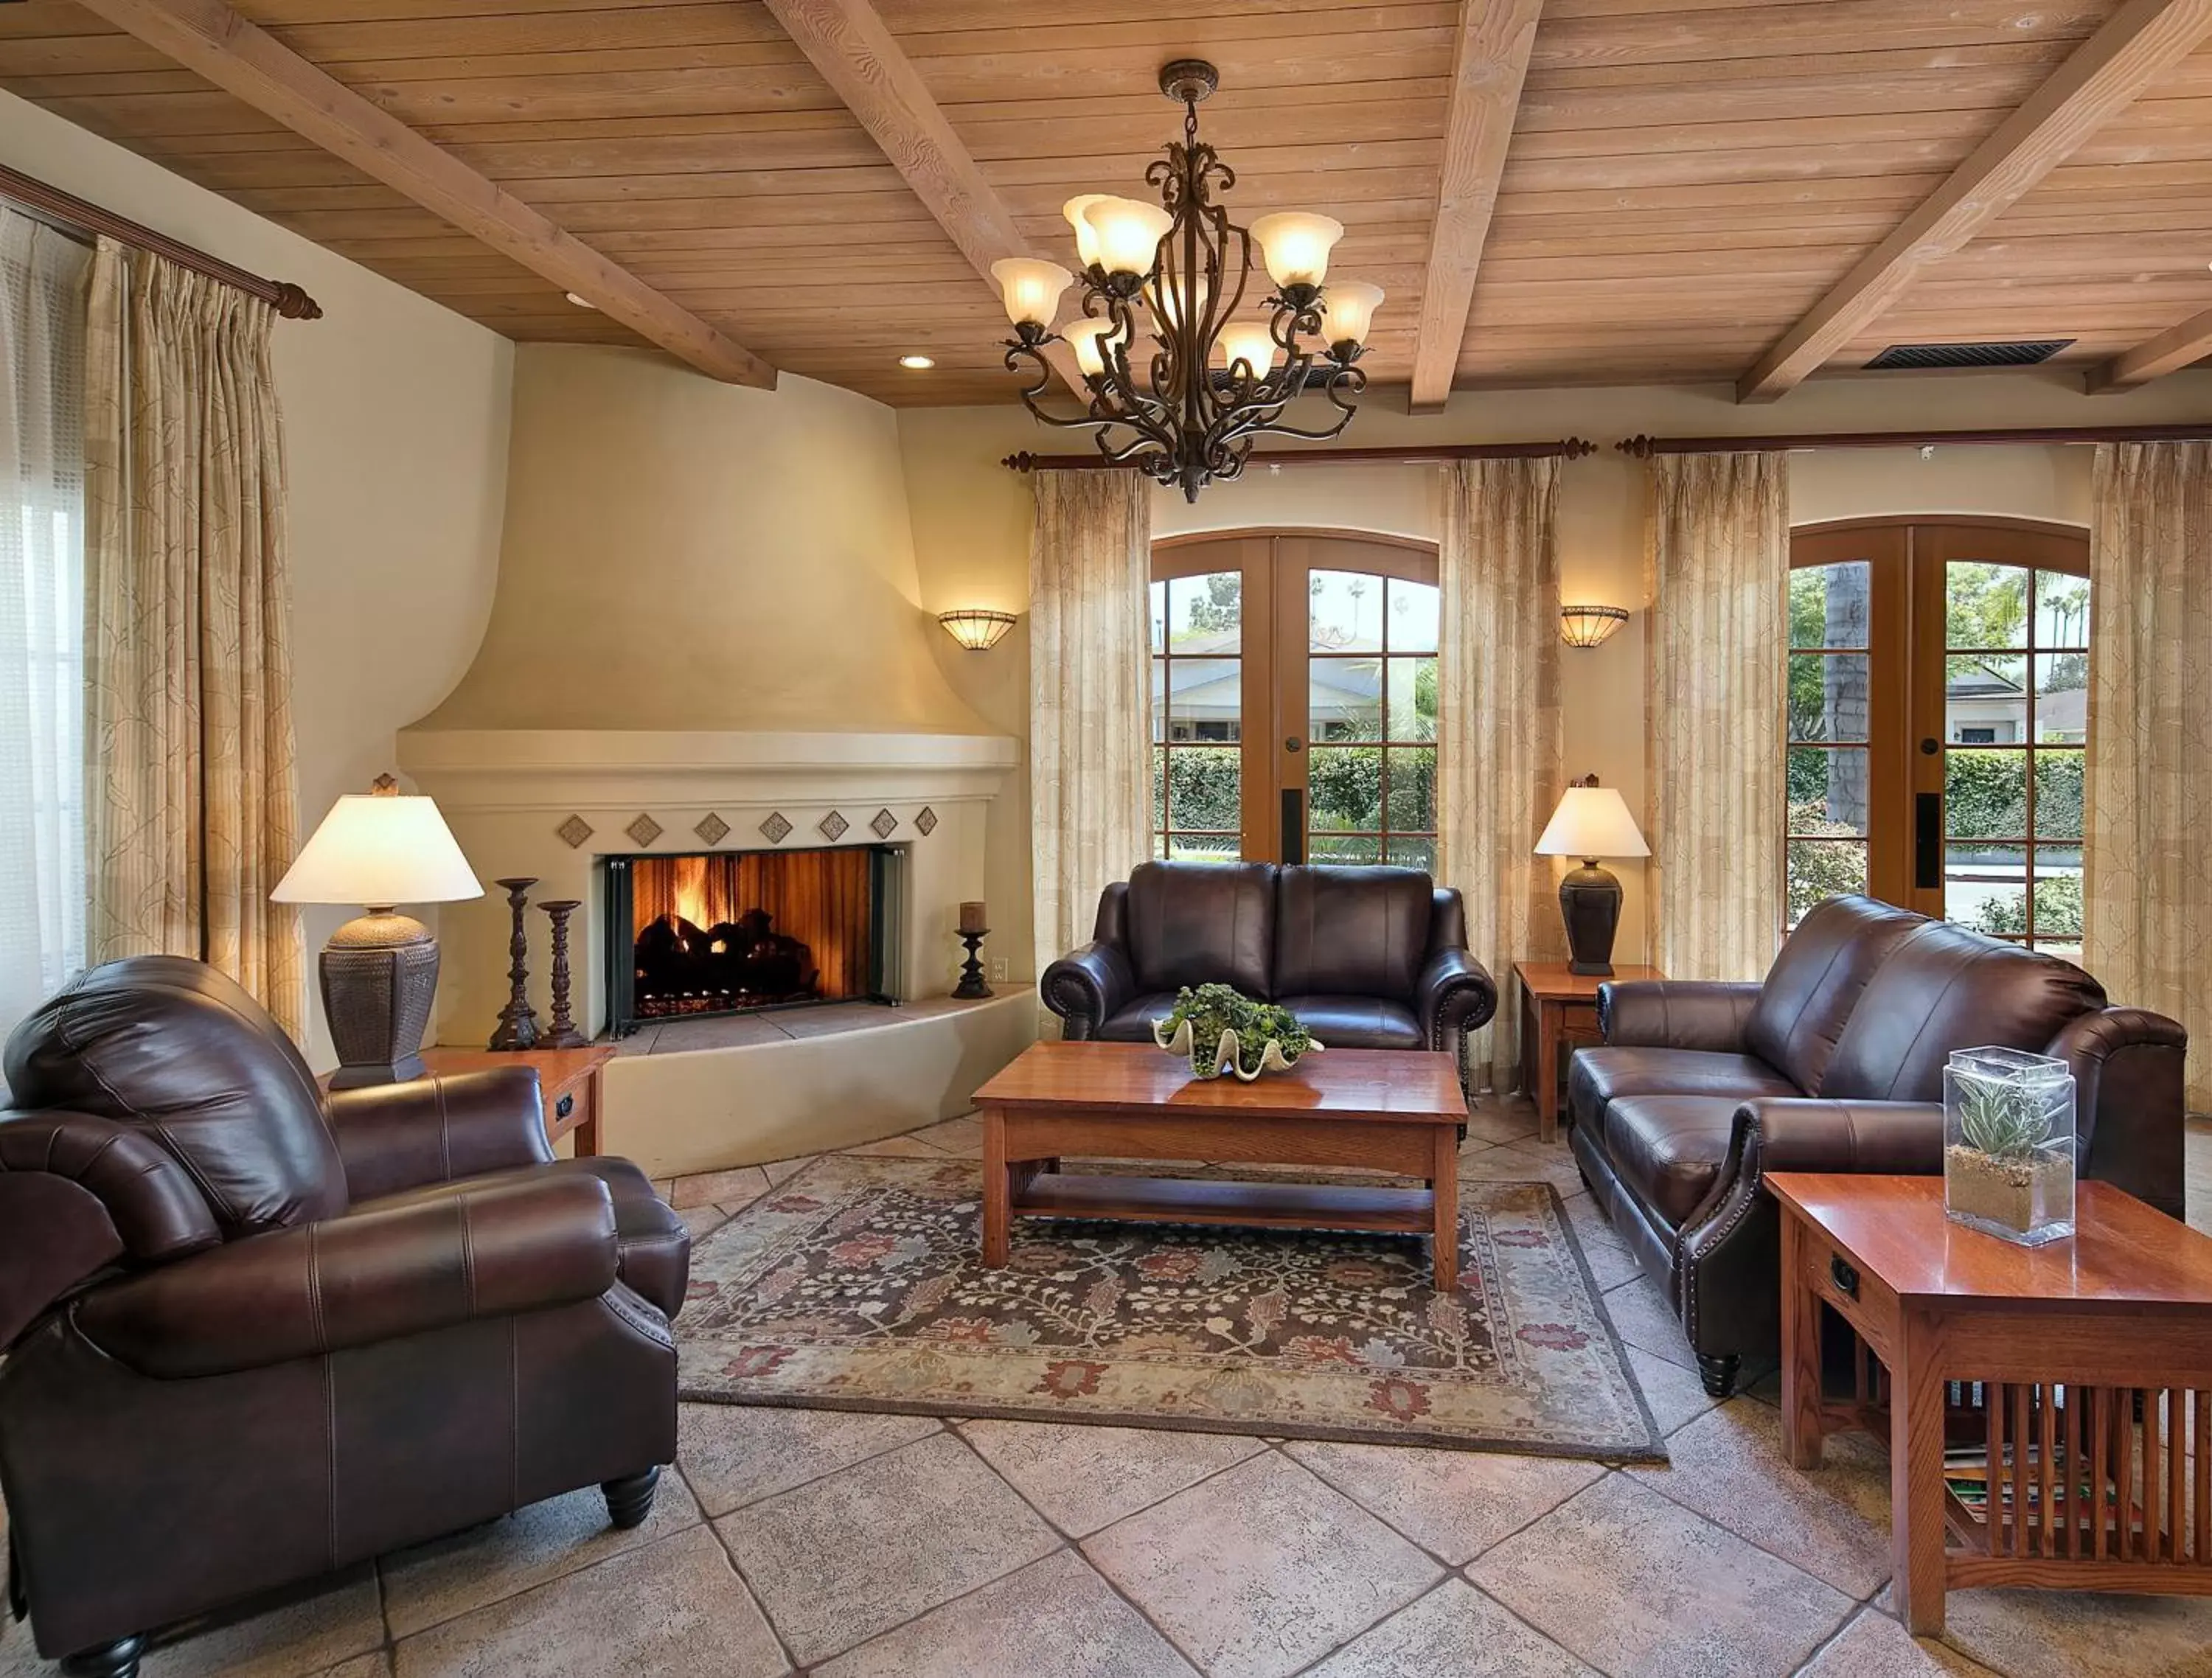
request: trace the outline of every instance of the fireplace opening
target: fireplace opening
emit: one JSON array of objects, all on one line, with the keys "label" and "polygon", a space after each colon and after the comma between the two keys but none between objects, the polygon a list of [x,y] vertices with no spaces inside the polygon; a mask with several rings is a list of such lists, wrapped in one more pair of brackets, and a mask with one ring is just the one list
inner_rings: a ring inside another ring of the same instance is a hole
[{"label": "fireplace opening", "polygon": [[890,1000],[886,928],[896,883],[897,848],[848,846],[786,852],[727,852],[607,857],[605,896],[611,1031],[617,1037],[643,1024],[855,1000]]}]

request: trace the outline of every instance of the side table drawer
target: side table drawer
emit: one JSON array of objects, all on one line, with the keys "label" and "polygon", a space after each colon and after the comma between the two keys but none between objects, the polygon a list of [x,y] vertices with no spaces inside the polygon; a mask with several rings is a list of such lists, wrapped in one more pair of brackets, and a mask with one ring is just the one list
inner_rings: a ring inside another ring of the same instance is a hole
[{"label": "side table drawer", "polygon": [[1880,1278],[1853,1265],[1849,1257],[1815,1231],[1808,1230],[1804,1249],[1808,1285],[1820,1299],[1836,1310],[1886,1364],[1892,1359],[1899,1315],[1898,1298]]},{"label": "side table drawer", "polygon": [[549,1141],[556,1143],[581,1130],[589,1135],[595,1116],[596,1077],[586,1076],[567,1085],[545,1091],[543,1095],[544,1122]]}]

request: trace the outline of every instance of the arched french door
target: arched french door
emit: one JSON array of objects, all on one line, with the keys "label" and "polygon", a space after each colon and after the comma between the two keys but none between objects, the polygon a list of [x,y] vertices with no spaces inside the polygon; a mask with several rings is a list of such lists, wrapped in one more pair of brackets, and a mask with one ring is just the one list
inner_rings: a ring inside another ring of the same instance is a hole
[{"label": "arched french door", "polygon": [[1154,727],[1154,849],[1157,855],[1434,865],[1437,602],[1435,547],[1401,538],[1314,531],[1258,530],[1163,539],[1154,545],[1151,597]]},{"label": "arched french door", "polygon": [[1988,517],[1923,515],[1803,526],[1792,532],[1788,706],[1787,922],[1827,894],[1853,889],[2063,955],[2078,954],[2081,929],[2082,757],[2086,738],[2090,599],[2086,532],[2070,526]]}]

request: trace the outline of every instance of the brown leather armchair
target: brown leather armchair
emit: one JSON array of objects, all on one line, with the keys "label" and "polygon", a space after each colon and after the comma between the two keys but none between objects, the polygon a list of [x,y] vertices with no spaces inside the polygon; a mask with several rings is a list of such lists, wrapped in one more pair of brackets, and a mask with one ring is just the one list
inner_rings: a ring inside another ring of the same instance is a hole
[{"label": "brown leather armchair", "polygon": [[1498,1000],[1491,975],[1467,950],[1462,905],[1457,891],[1435,887],[1426,872],[1407,868],[1158,861],[1139,865],[1129,881],[1109,885],[1102,896],[1091,942],[1048,967],[1040,992],[1070,1040],[1152,1042],[1152,1022],[1170,1012],[1178,988],[1218,982],[1288,1008],[1325,1046],[1438,1049],[1455,1048],[1462,1034],[1489,1021]]},{"label": "brown leather armchair", "polygon": [[518,1067],[320,1095],[307,1066],[267,1013],[237,984],[198,963],[148,956],[93,969],[23,1023],[7,1043],[4,1070],[18,1110],[0,1114],[0,1475],[9,1511],[12,1606],[30,1614],[38,1650],[80,1678],[131,1678],[147,1631],[597,1482],[617,1525],[642,1522],[676,1440],[674,1317],[688,1283],[689,1233],[633,1164],[614,1158],[555,1161],[545,1140],[535,1072]]},{"label": "brown leather armchair", "polygon": [[1942,1070],[1951,1049],[1999,1044],[2064,1058],[2075,1071],[2081,1173],[2113,1183],[2179,1219],[2183,1213],[2185,1031],[2175,1021],[2141,1010],[2110,1007],[2098,982],[2073,964],[1859,896],[1821,903],[1799,923],[1762,983],[1621,982],[1599,988],[1603,1047],[1577,1051],[1569,1075],[1570,1141],[1587,1185],[1680,1316],[1709,1392],[1726,1395],[1747,1353],[1771,1353],[1779,1340],[1779,1213],[1761,1184],[1767,1170],[1936,1174],[1943,1168]]}]

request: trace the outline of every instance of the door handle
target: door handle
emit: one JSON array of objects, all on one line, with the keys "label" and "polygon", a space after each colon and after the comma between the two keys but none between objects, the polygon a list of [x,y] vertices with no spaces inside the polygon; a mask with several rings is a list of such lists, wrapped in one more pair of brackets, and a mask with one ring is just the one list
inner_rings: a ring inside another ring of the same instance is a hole
[{"label": "door handle", "polygon": [[1281,791],[1281,851],[1284,862],[1292,866],[1304,863],[1306,838],[1303,788],[1289,787]]}]

